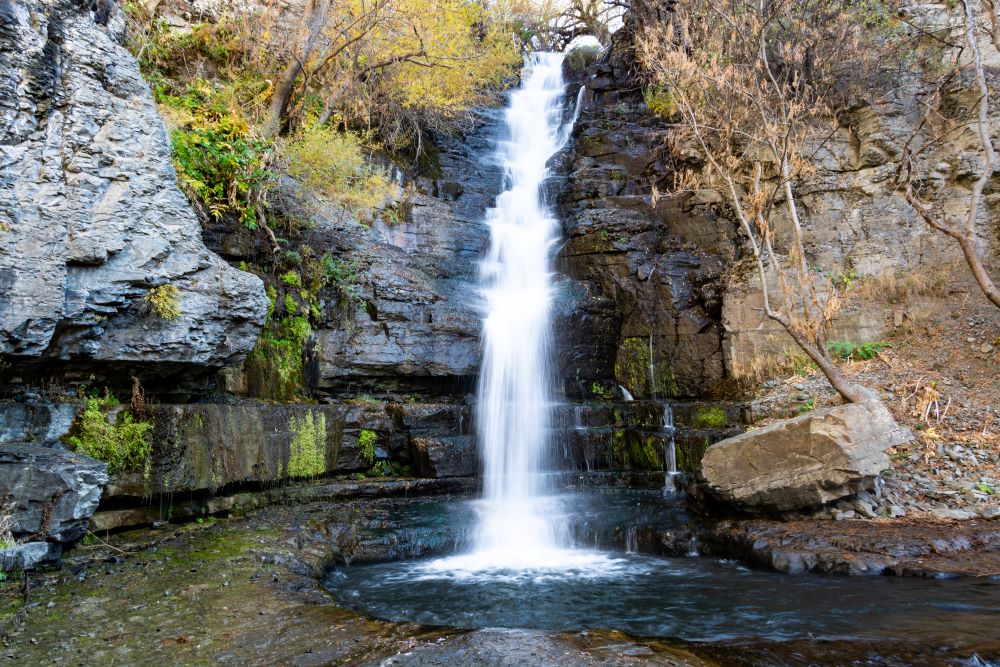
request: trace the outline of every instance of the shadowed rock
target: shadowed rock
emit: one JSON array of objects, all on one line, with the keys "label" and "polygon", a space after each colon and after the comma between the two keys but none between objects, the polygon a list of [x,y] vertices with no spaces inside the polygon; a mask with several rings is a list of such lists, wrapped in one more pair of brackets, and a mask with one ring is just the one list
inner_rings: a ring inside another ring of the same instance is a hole
[{"label": "shadowed rock", "polygon": [[[57,542],[71,542],[80,538],[87,530],[87,521],[97,508],[104,484],[108,482],[107,465],[89,457],[59,448],[11,444],[5,444],[0,447],[0,490],[8,497],[4,500],[13,504],[13,532],[15,537],[29,535],[38,540]],[[44,560],[45,554],[32,552],[21,554],[26,559],[31,559],[32,563]]]}]

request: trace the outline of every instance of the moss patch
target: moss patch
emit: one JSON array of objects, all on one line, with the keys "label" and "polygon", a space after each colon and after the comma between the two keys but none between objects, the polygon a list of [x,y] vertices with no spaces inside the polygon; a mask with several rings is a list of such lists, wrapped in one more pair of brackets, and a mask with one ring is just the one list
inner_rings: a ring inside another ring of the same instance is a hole
[{"label": "moss patch", "polygon": [[652,361],[654,378],[650,378],[650,349],[648,337],[629,337],[623,339],[618,349],[615,366],[615,375],[618,382],[625,387],[637,398],[647,398],[655,396],[665,398],[676,396],[678,390],[672,367],[668,361],[655,355]]},{"label": "moss patch", "polygon": [[324,414],[307,411],[302,415],[291,415],[289,422],[289,430],[292,434],[289,459],[287,467],[287,476],[291,478],[302,477],[313,477],[323,474],[326,470],[326,419]]},{"label": "moss patch", "polygon": [[724,410],[716,406],[709,407],[707,406],[696,409],[691,418],[691,426],[695,428],[721,428],[727,425],[728,419]]},{"label": "moss patch", "polygon": [[148,479],[151,463],[151,432],[155,425],[149,420],[137,420],[130,411],[121,411],[116,418],[110,413],[119,402],[109,393],[102,397],[93,396],[88,398],[71,431],[68,442],[76,451],[107,463],[109,474],[128,472],[142,472]]},{"label": "moss patch", "polygon": [[628,430],[616,430],[612,435],[612,454],[614,467],[626,470],[654,471],[663,469],[662,463],[655,437]]}]

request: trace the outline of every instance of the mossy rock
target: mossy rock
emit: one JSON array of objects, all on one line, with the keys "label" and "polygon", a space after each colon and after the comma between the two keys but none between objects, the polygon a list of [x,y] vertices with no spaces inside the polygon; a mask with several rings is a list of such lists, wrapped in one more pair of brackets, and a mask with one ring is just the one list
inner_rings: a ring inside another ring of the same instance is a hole
[{"label": "mossy rock", "polygon": [[648,435],[637,431],[629,430],[616,430],[612,435],[612,452],[613,466],[618,469],[644,471],[654,471],[663,469],[662,460],[655,436]]},{"label": "mossy rock", "polygon": [[703,406],[695,410],[692,415],[690,421],[691,428],[722,428],[726,426],[728,422],[728,418],[726,412],[722,408],[715,406]]}]

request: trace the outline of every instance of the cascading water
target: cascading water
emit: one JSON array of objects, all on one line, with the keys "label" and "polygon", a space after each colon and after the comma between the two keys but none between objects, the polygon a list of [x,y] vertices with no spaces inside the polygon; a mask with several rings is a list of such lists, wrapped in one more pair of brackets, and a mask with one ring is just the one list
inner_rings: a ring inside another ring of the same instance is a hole
[{"label": "cascading water", "polygon": [[508,189],[500,195],[487,217],[492,243],[480,270],[486,315],[483,330],[484,351],[477,401],[478,434],[484,461],[484,489],[485,509],[478,539],[478,550],[502,558],[504,553],[532,554],[558,547],[559,540],[539,503],[544,494],[540,472],[549,440],[551,395],[549,362],[552,285],[550,253],[556,237],[556,221],[544,200],[541,187],[548,174],[547,161],[561,148],[569,134],[562,131],[564,84],[561,55],[542,53],[533,55],[524,73],[521,88],[513,93],[505,117],[507,137],[498,144],[498,157],[503,166]]},{"label": "cascading water", "polygon": [[560,501],[547,487],[543,473],[551,435],[550,311],[553,294],[551,254],[557,239],[557,221],[544,198],[543,185],[550,172],[546,164],[569,140],[572,121],[564,122],[563,104],[566,85],[562,77],[562,54],[537,53],[528,57],[520,88],[512,93],[505,114],[505,135],[497,144],[497,158],[504,168],[506,189],[486,216],[492,242],[481,267],[481,287],[484,305],[483,356],[477,400],[477,428],[484,465],[484,493],[473,552],[434,563],[432,569],[458,571],[557,569],[590,564],[605,557],[572,548],[570,534],[560,516]]}]

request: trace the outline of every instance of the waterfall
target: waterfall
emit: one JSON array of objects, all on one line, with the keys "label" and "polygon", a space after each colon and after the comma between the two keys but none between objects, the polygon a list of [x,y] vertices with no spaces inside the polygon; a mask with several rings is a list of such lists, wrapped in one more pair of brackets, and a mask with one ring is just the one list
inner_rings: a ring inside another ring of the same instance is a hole
[{"label": "waterfall", "polygon": [[669,403],[664,402],[663,407],[663,424],[662,428],[664,433],[667,437],[666,454],[665,477],[664,489],[663,493],[665,497],[675,497],[677,493],[677,476],[680,474],[677,469],[675,435],[676,431],[672,409]]},{"label": "waterfall", "polygon": [[497,563],[520,560],[566,545],[544,507],[546,491],[541,474],[550,442],[551,425],[550,314],[553,291],[551,253],[557,239],[557,222],[544,199],[542,186],[549,173],[547,163],[569,138],[569,130],[563,122],[564,83],[561,54],[538,53],[528,57],[520,88],[512,93],[505,114],[505,135],[497,144],[497,158],[504,169],[506,189],[486,216],[492,242],[481,266],[481,288],[484,302],[483,355],[476,407],[478,435],[484,463],[484,504],[477,541],[478,551]]}]

